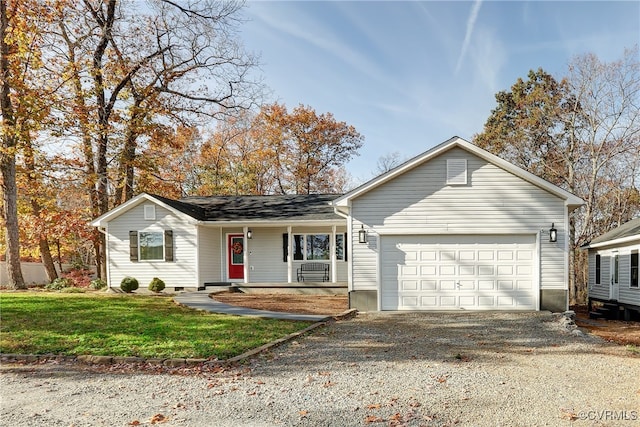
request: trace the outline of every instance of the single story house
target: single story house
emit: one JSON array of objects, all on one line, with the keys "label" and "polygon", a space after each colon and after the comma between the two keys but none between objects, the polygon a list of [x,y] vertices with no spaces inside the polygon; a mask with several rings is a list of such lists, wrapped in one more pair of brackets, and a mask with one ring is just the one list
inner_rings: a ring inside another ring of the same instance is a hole
[{"label": "single story house", "polygon": [[[297,284],[303,264],[325,264],[322,280],[334,283],[348,283],[349,305],[362,311],[391,310],[566,310],[568,306],[569,250],[568,230],[570,213],[584,203],[580,198],[458,137],[454,137],[386,173],[343,195],[250,196],[228,197],[188,197],[177,201],[143,193],[91,222],[107,235],[108,283],[115,287],[126,274],[139,278],[142,287],[157,275],[170,286],[200,288],[211,282],[274,283]],[[309,273],[312,281],[321,280]]]},{"label": "single story house", "polygon": [[588,250],[588,290],[589,308],[594,301],[607,303],[616,309],[623,308],[625,317],[629,317],[631,311],[640,312],[639,262],[640,244],[640,218],[635,218],[596,238],[581,248]]},{"label": "single story house", "polygon": [[[300,281],[347,282],[346,220],[334,211],[330,203],[338,195],[288,195],[189,197],[178,200],[142,193],[93,221],[92,225],[100,228],[106,235],[107,281],[110,287],[118,286],[124,277],[131,276],[137,278],[141,286],[145,286],[155,277],[162,279],[168,287],[203,289],[207,284],[294,283]],[[300,272],[302,264],[322,264],[326,269],[319,271]]]}]

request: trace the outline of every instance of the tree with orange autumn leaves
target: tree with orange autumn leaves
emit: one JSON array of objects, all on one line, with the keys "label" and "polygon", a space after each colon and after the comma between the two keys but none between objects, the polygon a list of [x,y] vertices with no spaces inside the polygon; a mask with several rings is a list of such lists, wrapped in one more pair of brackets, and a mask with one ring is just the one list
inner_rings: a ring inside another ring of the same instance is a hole
[{"label": "tree with orange autumn leaves", "polygon": [[335,119],[331,113],[318,114],[309,106],[300,105],[290,111],[283,105],[275,103],[263,106],[257,114],[247,112],[240,117],[221,123],[211,138],[204,143],[195,170],[195,174],[190,191],[200,194],[289,194],[340,193],[346,191],[350,181],[343,165],[359,152],[364,137],[352,126]]},{"label": "tree with orange autumn leaves", "polygon": [[569,75],[559,81],[541,69],[529,73],[527,81],[519,78],[509,91],[502,91],[496,94],[497,105],[486,122],[483,132],[473,137],[476,144],[549,181],[581,197],[585,202],[585,206],[573,214],[569,222],[570,260],[572,273],[570,277],[570,296],[573,304],[585,301],[588,275],[586,253],[578,249],[581,245],[637,216],[640,212],[640,69],[638,46],[627,50],[620,60],[606,63],[589,54],[574,58],[569,65]]}]

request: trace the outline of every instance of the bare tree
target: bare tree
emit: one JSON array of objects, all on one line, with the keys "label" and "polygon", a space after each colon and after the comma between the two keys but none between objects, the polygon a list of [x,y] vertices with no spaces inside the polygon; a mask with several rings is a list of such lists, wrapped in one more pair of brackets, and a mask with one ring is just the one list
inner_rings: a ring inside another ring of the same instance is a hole
[{"label": "bare tree", "polygon": [[379,157],[376,164],[376,168],[373,173],[374,177],[375,176],[381,175],[393,169],[404,162],[399,151],[395,151]]},{"label": "bare tree", "polygon": [[[49,64],[52,73],[61,76],[60,85],[66,87],[69,95],[59,103],[60,115],[65,118],[59,132],[64,133],[72,125],[81,148],[84,180],[94,216],[102,214],[114,206],[132,197],[135,190],[135,167],[155,167],[137,158],[158,129],[171,125],[194,125],[203,117],[216,118],[251,105],[260,93],[261,85],[250,80],[250,71],[257,63],[256,57],[245,52],[235,38],[235,32],[242,3],[209,1],[187,2],[162,1],[145,3],[113,0],[84,0],[80,3],[71,2],[60,10],[56,24],[49,32],[51,60]],[[103,235],[96,235],[98,265],[103,258]]]},{"label": "bare tree", "polygon": [[639,175],[640,131],[640,66],[637,47],[626,51],[621,60],[605,64],[593,55],[578,56],[570,63],[568,77],[558,81],[544,71],[530,72],[527,82],[519,79],[510,90],[496,94],[498,106],[491,114],[482,133],[474,137],[475,143],[554,183],[584,199],[586,206],[570,218],[571,266],[570,294],[572,303],[581,302],[586,295],[585,260],[578,252],[579,246],[640,213]]}]

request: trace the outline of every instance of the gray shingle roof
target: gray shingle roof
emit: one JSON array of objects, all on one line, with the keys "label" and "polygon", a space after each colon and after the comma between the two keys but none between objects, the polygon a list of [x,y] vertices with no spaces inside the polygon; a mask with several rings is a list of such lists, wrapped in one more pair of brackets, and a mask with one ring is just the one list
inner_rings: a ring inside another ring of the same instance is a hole
[{"label": "gray shingle roof", "polygon": [[612,230],[592,240],[590,244],[595,244],[637,235],[638,235],[640,239],[640,217],[631,220]]},{"label": "gray shingle roof", "polygon": [[160,196],[152,195],[153,197],[174,208],[198,220],[205,221],[241,221],[306,220],[334,220],[343,218],[334,212],[334,208],[328,204],[341,195],[277,195],[255,196],[228,196],[188,197],[177,200],[168,199]]}]

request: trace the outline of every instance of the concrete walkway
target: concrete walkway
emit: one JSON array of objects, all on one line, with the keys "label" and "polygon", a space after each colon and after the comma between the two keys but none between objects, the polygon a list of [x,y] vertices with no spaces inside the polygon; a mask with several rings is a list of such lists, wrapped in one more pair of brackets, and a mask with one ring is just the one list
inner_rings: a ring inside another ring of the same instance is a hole
[{"label": "concrete walkway", "polygon": [[301,321],[309,321],[316,322],[329,320],[332,316],[290,313],[251,309],[227,304],[217,301],[209,297],[210,291],[196,291],[194,292],[183,292],[175,296],[174,299],[177,303],[193,308],[215,313],[244,316],[255,316],[259,317]]}]

